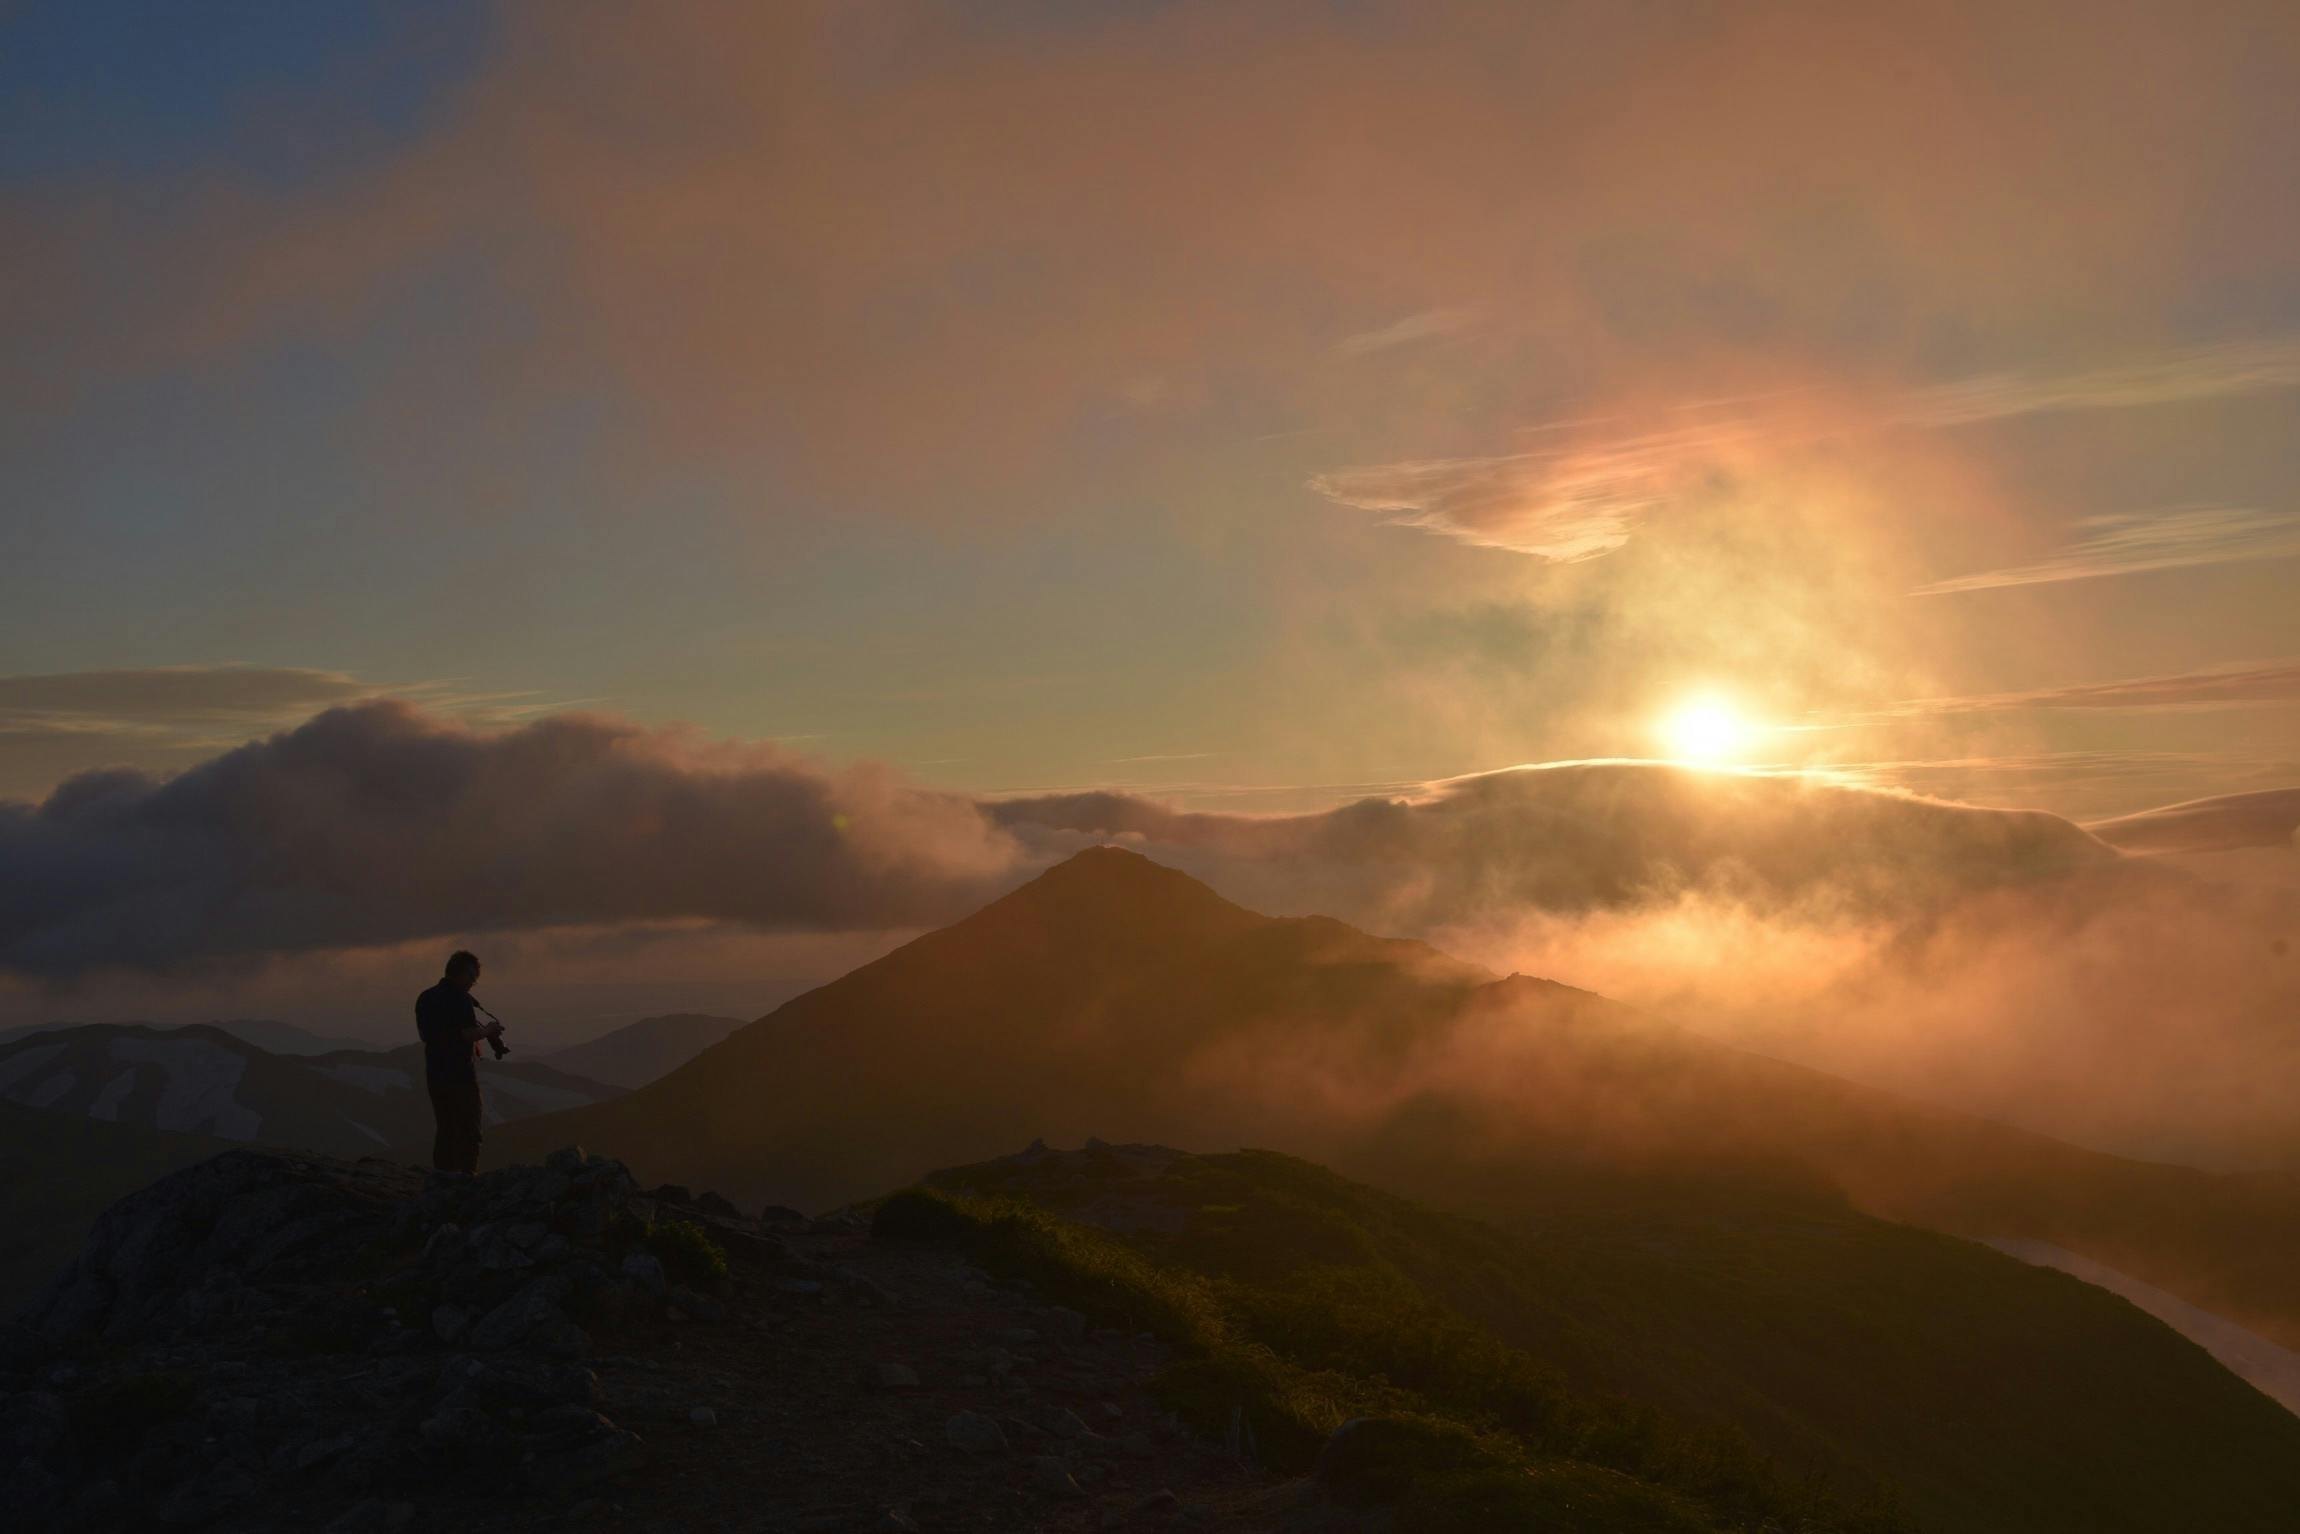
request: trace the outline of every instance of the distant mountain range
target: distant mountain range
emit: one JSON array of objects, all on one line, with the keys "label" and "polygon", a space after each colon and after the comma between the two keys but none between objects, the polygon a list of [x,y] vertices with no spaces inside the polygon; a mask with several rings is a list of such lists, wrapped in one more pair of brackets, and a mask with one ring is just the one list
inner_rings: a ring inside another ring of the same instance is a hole
[{"label": "distant mountain range", "polygon": [[[388,1051],[340,1050],[319,1054],[279,1055],[216,1027],[197,1025],[165,1029],[134,1025],[89,1025],[32,1033],[0,1045],[0,1101],[147,1129],[351,1155],[380,1154],[428,1160],[432,1124],[420,1044]],[[622,1089],[515,1056],[480,1065],[490,1125],[536,1113],[605,1101]]]},{"label": "distant mountain range", "polygon": [[1521,976],[1499,978],[1417,943],[1376,938],[1327,918],[1265,918],[1148,859],[1107,847],[1082,853],[979,912],[783,1006],[658,1082],[613,1100],[508,1126],[490,1139],[491,1154],[523,1158],[574,1141],[621,1155],[648,1177],[810,1208],[862,1198],[926,1167],[976,1160],[1031,1134],[1071,1142],[1093,1134],[1197,1147],[1274,1146],[1449,1204],[1528,1217],[1605,1202],[1630,1180],[1675,1180],[1693,1191],[1726,1180],[1769,1183],[1966,1236],[2046,1241],[2163,1288],[2288,1347],[2300,1344],[2300,1178],[2221,1175],[2099,1154],[1728,1047],[1571,988]]},{"label": "distant mountain range", "polygon": [[[217,1020],[195,1025],[138,1023],[117,1025],[171,1031],[192,1025],[217,1030],[272,1053],[287,1055],[316,1055],[349,1050],[367,1050],[373,1047],[369,1041],[321,1034],[295,1024],[267,1019]],[[0,1046],[33,1034],[92,1025],[64,1022],[21,1025],[0,1030]]]},{"label": "distant mountain range", "polygon": [[587,1079],[625,1088],[639,1087],[672,1071],[744,1025],[744,1019],[698,1014],[673,1014],[647,1018],[587,1041],[541,1055],[541,1062]]}]

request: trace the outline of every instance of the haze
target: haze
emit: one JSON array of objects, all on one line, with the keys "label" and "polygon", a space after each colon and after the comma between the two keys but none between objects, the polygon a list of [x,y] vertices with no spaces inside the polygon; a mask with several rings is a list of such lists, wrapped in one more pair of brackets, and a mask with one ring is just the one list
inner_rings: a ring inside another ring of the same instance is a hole
[{"label": "haze", "polygon": [[[2287,7],[1899,6],[1056,6],[336,7],[290,16],[35,4],[6,21],[0,590],[3,1000],[10,1021],[299,1013],[389,1034],[402,1007],[380,976],[453,935],[496,933],[505,995],[574,1028],[664,1005],[754,1011],[1096,839],[1129,838],[1274,909],[1326,911],[1661,1006],[1778,1049],[2110,1143],[2190,1152],[2228,1093],[2260,1142],[2293,1078],[2293,785],[2299,784],[2300,217],[2286,187],[2295,24]],[[1603,822],[1529,792],[1503,844],[1349,836],[1375,804],[1437,826],[1472,775],[1527,764],[1648,757],[2094,822],[2197,799],[2256,798],[2119,842],[2206,887],[2135,891],[2046,938],[1947,909],[1935,869],[1887,911],[1873,897],[1931,855],[1894,836],[1824,846],[1772,829],[1803,864],[1747,881],[1608,795]],[[1577,881],[1497,875],[1494,851],[1590,824]],[[2120,1040],[2084,1053],[2101,1090],[2067,1096],[2064,1031]]]},{"label": "haze", "polygon": [[[285,1177],[317,1208],[332,1162],[279,1171],[261,1149],[420,1160],[443,1061],[482,1036],[465,954],[427,1005],[425,1062],[409,1008],[463,950],[516,1043],[454,1082],[440,1174],[559,1208],[550,1261],[584,1268],[505,1322],[512,1273],[542,1260],[420,1178],[381,1170],[334,1231],[347,1285],[384,1260],[343,1232],[469,1229],[485,1302],[366,1349],[434,1358],[465,1338],[554,1335],[555,1357],[623,1357],[552,1308],[654,1239],[689,1193],[716,1300],[681,1309],[658,1261],[628,1356],[676,1351],[666,1317],[790,1342],[782,1322],[738,1328],[851,1260],[928,1284],[853,1220],[812,1220],[918,1181],[881,1233],[991,1266],[987,1188],[1193,1318],[1197,1362],[1296,1371],[1290,1406],[1216,1402],[1208,1483],[1308,1474],[1344,1416],[1420,1411],[1498,1455],[1518,1493],[1559,1463],[1710,1521],[1677,1528],[2284,1528],[2277,1503],[2300,1461],[2300,6],[2245,0],[0,4],[0,1394],[36,1388],[9,1348],[66,1344],[168,1248],[122,1236],[134,1199],[182,1165],[220,1187]],[[0,1464],[70,1463],[54,1506],[158,1512],[174,1483],[98,1440],[113,1363],[0,1416]],[[869,1359],[868,1432],[802,1417],[839,1452],[942,1429],[904,1404],[1008,1388],[1007,1370]],[[1790,1478],[1509,1390],[1551,1368],[1574,1389],[1725,1424]],[[1469,1371],[1437,1385],[1371,1342],[1302,1344],[1405,1315]],[[727,1413],[731,1470],[648,1484],[762,1498],[760,1417]],[[1254,1462],[1250,1413],[1291,1425],[1303,1463]],[[825,1321],[820,1379],[863,1378],[865,1359]],[[1033,1320],[1082,1348],[1136,1314]],[[282,1442],[232,1496],[321,1462]],[[633,1519],[702,1528],[699,1504],[633,1501]]]}]

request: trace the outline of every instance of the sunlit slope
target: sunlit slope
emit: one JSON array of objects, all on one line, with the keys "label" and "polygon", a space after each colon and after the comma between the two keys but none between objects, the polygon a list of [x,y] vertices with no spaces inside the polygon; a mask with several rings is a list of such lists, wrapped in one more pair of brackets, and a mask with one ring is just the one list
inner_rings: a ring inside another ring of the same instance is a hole
[{"label": "sunlit slope", "polygon": [[1560,1162],[1708,1173],[1724,1166],[1845,1193],[1870,1210],[1978,1236],[2030,1236],[2086,1253],[2279,1338],[2300,1337],[2300,1187],[2292,1179],[2227,1177],[2096,1154],[1720,1045],[1571,988],[1519,977],[1500,979],[1415,943],[1377,939],[1329,919],[1268,919],[1223,900],[1191,879],[1121,850],[1085,852],[987,908],[790,1003],[628,1098],[491,1131],[491,1154],[525,1156],[576,1139],[632,1160],[647,1176],[812,1208],[864,1197],[933,1166],[980,1159],[1022,1140],[1138,1139],[1200,1147],[1271,1145],[1444,1201],[1512,1205],[1548,1188],[1543,1169]]},{"label": "sunlit slope", "polygon": [[[1912,1527],[1994,1534],[2157,1534],[2169,1530],[2284,1530],[2300,1501],[2300,1424],[2170,1330],[2110,1294],[1967,1243],[1756,1187],[1712,1184],[1696,1199],[1662,1181],[1615,1181],[1584,1208],[1494,1224],[1443,1213],[1268,1152],[1182,1158],[1132,1147],[1059,1154],[1036,1152],[935,1175],[937,1188],[1019,1198],[1108,1232],[1164,1269],[1206,1277],[1240,1344],[1266,1347],[1289,1368],[1388,1379],[1459,1421],[1515,1424],[1534,1447],[1568,1451],[1610,1439],[1572,1411],[1538,1406],[1498,1344],[1556,1371],[1575,1394],[1617,1394],[1662,1410],[1671,1423],[1727,1423],[1796,1473],[1821,1472],[1842,1495],[1889,1484]],[[1668,1460],[1646,1451],[1615,1462],[1633,1470]]]}]

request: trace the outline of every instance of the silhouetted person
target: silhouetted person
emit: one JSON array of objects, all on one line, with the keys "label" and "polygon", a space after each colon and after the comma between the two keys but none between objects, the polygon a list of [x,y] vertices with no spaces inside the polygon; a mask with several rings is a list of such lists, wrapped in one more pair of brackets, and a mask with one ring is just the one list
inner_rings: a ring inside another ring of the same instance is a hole
[{"label": "silhouetted person", "polygon": [[471,992],[481,972],[480,960],[469,951],[458,951],[449,957],[442,980],[420,995],[416,1004],[417,1029],[424,1043],[427,1084],[435,1115],[434,1167],[442,1172],[475,1173],[480,1146],[483,1103],[475,1066],[478,1044],[501,1033],[500,1022],[480,1022]]}]

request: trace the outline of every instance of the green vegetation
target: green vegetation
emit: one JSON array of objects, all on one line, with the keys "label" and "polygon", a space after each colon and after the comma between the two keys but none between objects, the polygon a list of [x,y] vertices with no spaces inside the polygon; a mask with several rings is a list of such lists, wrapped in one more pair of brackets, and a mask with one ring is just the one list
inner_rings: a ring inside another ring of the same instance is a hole
[{"label": "green vegetation", "polygon": [[1894,1531],[1905,1526],[1883,1507],[1850,1507],[1814,1485],[1789,1482],[1730,1432],[1685,1425],[1627,1403],[1576,1396],[1552,1370],[1376,1267],[1322,1266],[1307,1276],[1217,1277],[1153,1257],[1112,1235],[1065,1221],[1025,1200],[914,1187],[880,1204],[873,1233],[886,1238],[964,1240],[980,1262],[1117,1325],[1157,1333],[1182,1354],[1158,1381],[1166,1402],[1202,1433],[1249,1432],[1262,1458],[1278,1469],[1306,1473],[1342,1423],[1368,1417],[1328,1476],[1337,1495],[1394,1506],[1399,1532],[1473,1527],[1656,1530]]},{"label": "green vegetation", "polygon": [[1157,1331],[1182,1352],[1162,1383],[1169,1401],[1204,1432],[1226,1434],[1235,1411],[1269,1463],[1300,1470],[1339,1422],[1368,1415],[1418,1426],[1396,1452],[1438,1456],[1409,1475],[1371,1482],[1397,1501],[1398,1528],[1449,1518],[1533,1522],[1534,1494],[1617,1511],[1551,1518],[1569,1528],[1920,1529],[1995,1534],[2136,1534],[2176,1527],[2283,1531],[2300,1499],[2300,1422],[2228,1374],[2200,1350],[2113,1296],[1959,1240],[1872,1219],[1825,1198],[1743,1178],[1645,1180],[1559,1163],[1541,1177],[1470,1188],[1492,1220],[1439,1211],[1279,1154],[1179,1156],[1156,1162],[1090,1151],[956,1169],[881,1204],[884,1233],[966,1242],[981,1261],[1126,1329]]},{"label": "green vegetation", "polygon": [[711,1283],[728,1278],[729,1270],[724,1250],[696,1223],[677,1219],[655,1221],[647,1228],[642,1244],[662,1262],[671,1281],[689,1284]]}]

